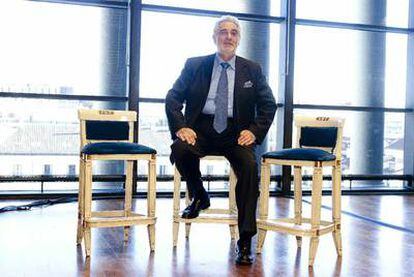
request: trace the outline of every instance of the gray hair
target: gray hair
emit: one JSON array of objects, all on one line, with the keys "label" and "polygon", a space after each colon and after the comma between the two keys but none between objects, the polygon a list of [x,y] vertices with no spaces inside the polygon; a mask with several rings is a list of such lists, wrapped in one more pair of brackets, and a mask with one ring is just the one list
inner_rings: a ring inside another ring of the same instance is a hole
[{"label": "gray hair", "polygon": [[225,15],[221,17],[216,21],[214,29],[214,35],[216,35],[218,33],[220,26],[221,23],[226,22],[231,22],[235,24],[237,28],[238,32],[239,30],[239,35],[241,35],[241,26],[239,21],[236,17],[229,15]]}]

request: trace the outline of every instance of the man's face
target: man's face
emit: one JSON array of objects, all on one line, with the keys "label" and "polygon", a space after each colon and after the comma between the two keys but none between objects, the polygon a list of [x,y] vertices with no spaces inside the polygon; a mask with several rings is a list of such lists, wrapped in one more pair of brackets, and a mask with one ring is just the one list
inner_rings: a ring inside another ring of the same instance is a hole
[{"label": "man's face", "polygon": [[240,39],[240,35],[239,31],[236,25],[232,22],[227,21],[220,23],[218,31],[212,36],[217,47],[218,53],[223,55],[230,56],[234,55],[239,44]]}]

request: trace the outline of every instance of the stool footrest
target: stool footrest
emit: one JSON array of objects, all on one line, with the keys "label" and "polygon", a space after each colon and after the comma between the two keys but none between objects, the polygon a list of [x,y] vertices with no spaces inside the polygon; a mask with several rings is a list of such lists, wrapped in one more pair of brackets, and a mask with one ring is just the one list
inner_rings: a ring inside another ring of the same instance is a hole
[{"label": "stool footrest", "polygon": [[[210,208],[209,209],[203,210],[199,213],[202,214],[211,214],[228,215],[232,215],[232,212],[230,211],[232,210],[226,209]],[[237,215],[237,211],[233,214],[233,215]]]},{"label": "stool footrest", "polygon": [[270,230],[277,231],[294,235],[299,236],[318,236],[332,232],[335,230],[335,226],[333,222],[321,220],[319,229],[312,229],[309,218],[302,218],[302,224],[295,224],[295,218],[281,218],[279,219],[258,219],[257,223],[258,225],[258,229]]},{"label": "stool footrest", "polygon": [[179,216],[174,216],[174,222],[195,223],[219,223],[233,225],[237,225],[237,215],[219,214],[200,214],[197,218],[191,219],[186,219],[182,218]]},{"label": "stool footrest", "polygon": [[[125,216],[125,211],[123,210],[110,210],[106,211],[96,211],[92,212],[92,217],[121,217]],[[145,215],[132,212],[130,212],[130,216],[145,216]]]},{"label": "stool footrest", "polygon": [[148,225],[155,224],[156,222],[156,217],[149,217],[136,214],[129,216],[102,217],[93,217],[89,219],[85,219],[85,222],[87,226],[92,227],[117,227],[137,225]]}]

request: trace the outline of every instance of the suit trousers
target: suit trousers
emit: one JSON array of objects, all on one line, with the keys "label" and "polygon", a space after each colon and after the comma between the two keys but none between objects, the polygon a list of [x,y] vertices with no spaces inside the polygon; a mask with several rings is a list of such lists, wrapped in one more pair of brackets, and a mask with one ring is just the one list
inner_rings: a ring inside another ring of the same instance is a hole
[{"label": "suit trousers", "polygon": [[238,226],[240,235],[240,239],[249,239],[256,234],[256,213],[257,201],[259,193],[258,186],[258,167],[255,156],[254,149],[254,145],[250,146],[241,146],[236,143],[239,135],[231,118],[228,119],[227,128],[220,134],[215,131],[213,127],[213,122],[214,116],[201,114],[198,118],[193,129],[196,133],[197,137],[195,145],[191,145],[178,139],[175,140],[171,146],[171,160],[176,163],[176,166],[181,175],[186,179],[188,189],[191,196],[198,199],[203,197],[206,193],[201,180],[200,163],[200,158],[209,155],[223,155],[230,163],[237,177],[236,192],[236,202],[238,210]]}]

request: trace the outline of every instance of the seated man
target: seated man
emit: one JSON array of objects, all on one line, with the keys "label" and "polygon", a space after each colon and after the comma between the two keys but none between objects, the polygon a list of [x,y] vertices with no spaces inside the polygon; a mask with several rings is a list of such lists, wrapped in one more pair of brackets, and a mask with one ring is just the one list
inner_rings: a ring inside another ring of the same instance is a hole
[{"label": "seated man", "polygon": [[[240,24],[236,17],[224,16],[218,20],[214,28],[213,39],[217,47],[217,53],[210,55],[188,59],[179,77],[166,97],[166,112],[171,133],[173,140],[171,158],[182,176],[186,179],[188,189],[193,200],[182,214],[182,218],[194,218],[198,216],[200,211],[210,206],[209,196],[203,186],[199,166],[201,157],[214,153],[224,155],[229,161],[237,176],[236,199],[238,210],[238,225],[240,238],[237,244],[238,252],[236,260],[236,264],[251,264],[253,260],[251,256],[251,239],[256,233],[256,210],[258,194],[258,166],[255,159],[254,149],[256,144],[260,144],[264,138],[273,120],[276,109],[275,101],[271,90],[267,83],[259,65],[251,61],[235,55],[240,39]],[[185,114],[181,111],[185,102]]]}]

